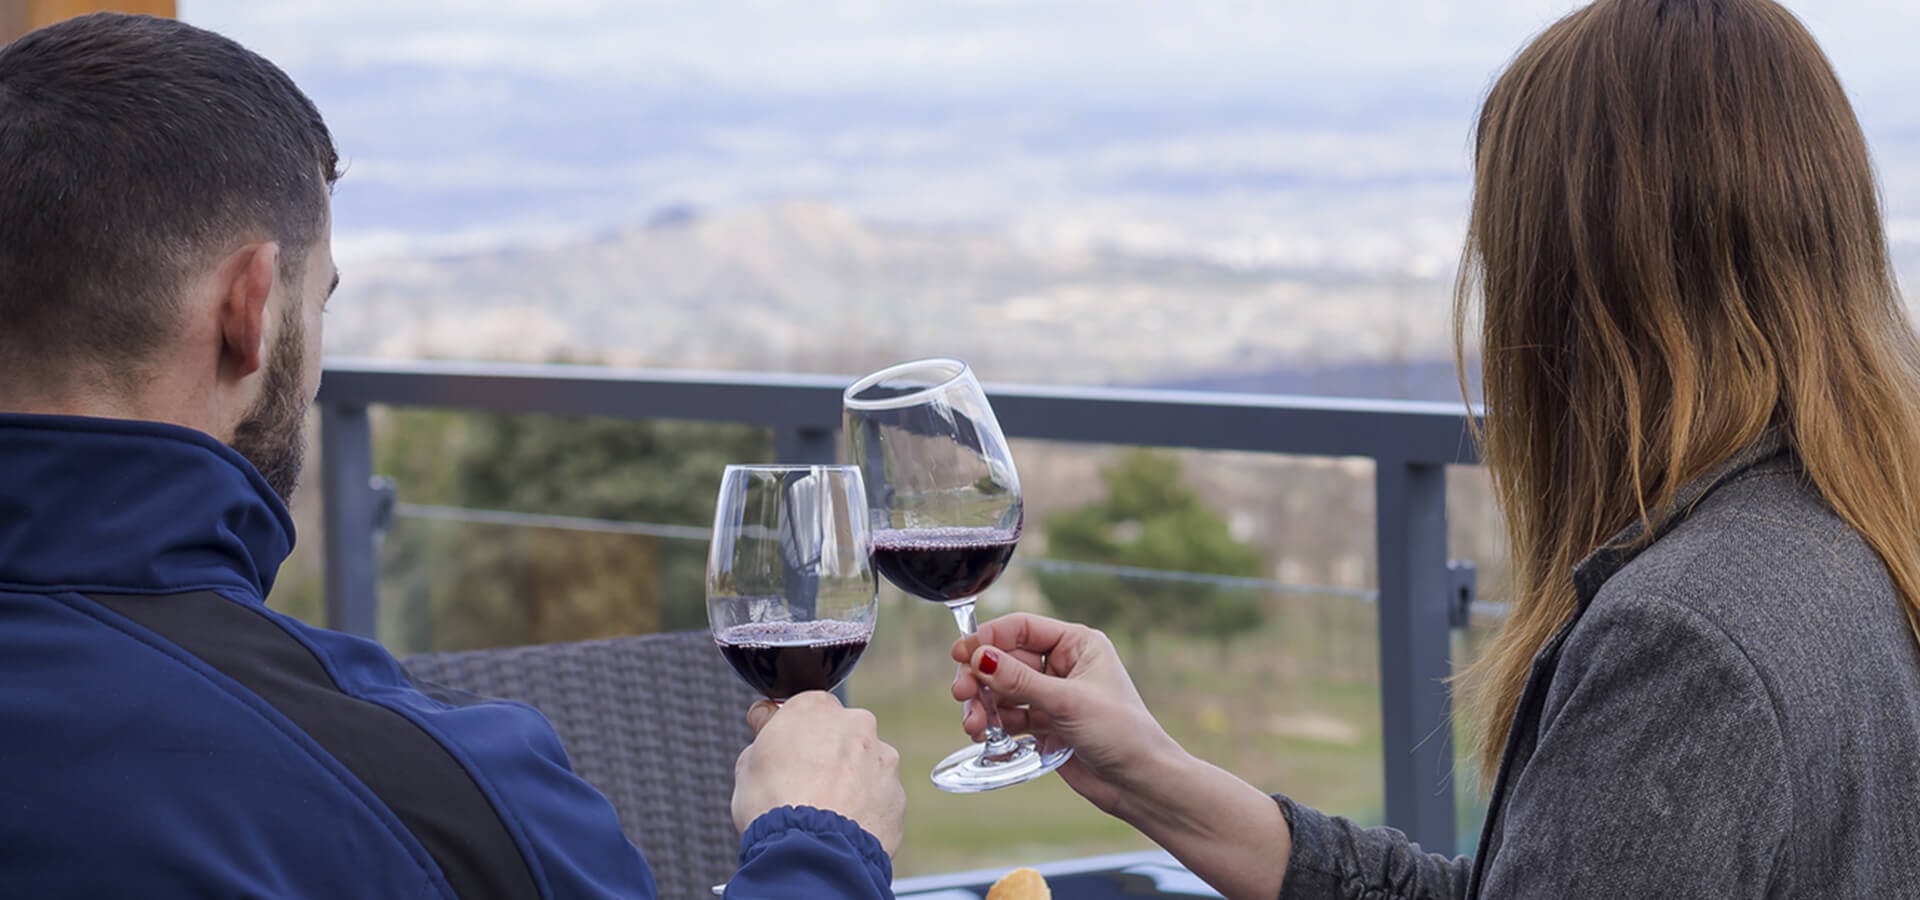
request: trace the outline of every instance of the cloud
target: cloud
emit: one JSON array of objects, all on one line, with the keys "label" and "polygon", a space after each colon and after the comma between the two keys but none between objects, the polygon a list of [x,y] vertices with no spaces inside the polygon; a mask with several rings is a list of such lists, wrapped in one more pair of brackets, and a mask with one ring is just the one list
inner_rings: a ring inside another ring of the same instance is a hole
[{"label": "cloud", "polygon": [[[1528,37],[1575,5],[1567,0],[1199,0],[1175,5],[1152,0],[817,0],[811,3],[740,0],[333,0],[329,3],[181,0],[185,18],[227,33],[283,64],[318,101],[354,165],[337,198],[339,231],[361,248],[397,246],[397,234],[431,242],[643,221],[659,204],[748,205],[807,195],[892,219],[988,221],[1075,236],[1107,221],[1116,240],[1225,247],[1224,254],[1261,260],[1308,227],[1359,247],[1443,247],[1465,197],[1466,141],[1472,110],[1488,79]],[[1897,213],[1920,209],[1920,109],[1908,102],[1906,86],[1920,79],[1920,5],[1900,0],[1812,0],[1797,4],[1857,95]]]},{"label": "cloud", "polygon": [[1532,31],[1567,7],[1553,0],[1444,4],[1409,2],[1308,3],[1198,3],[1176,6],[1142,0],[1058,0],[1046,3],[983,3],[978,0],[904,0],[897,2],[758,3],[726,1],[625,3],[514,1],[479,4],[339,0],[326,4],[263,4],[246,0],[188,0],[183,16],[232,35],[291,66],[403,62],[498,67],[560,75],[643,73],[656,67],[697,69],[742,84],[825,91],[893,83],[913,88],[1024,85],[1043,91],[1051,85],[1144,87],[1184,79],[1251,85],[1281,72],[1344,72],[1436,67],[1491,68]]},{"label": "cloud", "polygon": [[[806,93],[862,91],[929,92],[945,95],[1059,94],[1080,97],[1251,95],[1274,91],[1341,90],[1352,83],[1413,87],[1413,73],[1449,78],[1471,93],[1536,31],[1577,5],[1566,0],[1352,0],[1344,3],[1202,0],[1179,5],[1146,0],[1050,0],[1043,2],[944,0],[757,2],[750,0],[496,0],[492,2],[357,0],[290,4],[235,0],[182,0],[182,16],[237,37],[299,74],[329,69],[401,64],[508,71],[556,77],[646,81],[667,73],[694,73],[732,87]],[[1920,29],[1920,5],[1898,0],[1823,0],[1796,4],[1855,88],[1875,93],[1913,82],[1920,64],[1908,50]]]}]

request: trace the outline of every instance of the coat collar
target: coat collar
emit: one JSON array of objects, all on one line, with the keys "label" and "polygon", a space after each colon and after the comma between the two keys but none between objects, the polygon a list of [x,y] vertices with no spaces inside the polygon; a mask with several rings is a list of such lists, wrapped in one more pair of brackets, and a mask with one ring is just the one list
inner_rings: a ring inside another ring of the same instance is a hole
[{"label": "coat collar", "polygon": [[233,450],[204,433],[166,424],[76,417],[0,414],[0,585],[130,593],[167,593],[200,589],[224,589],[263,600],[294,543],[294,526],[286,507],[253,466]]},{"label": "coat collar", "polygon": [[1784,437],[1777,428],[1768,430],[1756,441],[1704,475],[1688,483],[1677,492],[1671,505],[1651,512],[1652,534],[1648,533],[1647,521],[1636,520],[1603,544],[1575,566],[1573,573],[1580,609],[1586,609],[1604,584],[1633,560],[1648,546],[1675,528],[1699,502],[1731,479],[1786,452],[1788,448]]}]

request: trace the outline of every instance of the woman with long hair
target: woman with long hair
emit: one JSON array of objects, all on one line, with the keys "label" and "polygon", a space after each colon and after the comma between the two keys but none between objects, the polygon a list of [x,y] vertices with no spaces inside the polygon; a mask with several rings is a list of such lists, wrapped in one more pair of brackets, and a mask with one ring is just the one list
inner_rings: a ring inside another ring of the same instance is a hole
[{"label": "woman with long hair", "polygon": [[[1484,656],[1461,678],[1481,736],[1478,758],[1494,787],[1476,857],[1428,854],[1391,829],[1364,828],[1259,790],[1188,755],[1152,720],[1106,637],[1088,628],[1022,614],[1000,619],[956,646],[955,697],[970,700],[984,682],[1007,704],[1007,722],[1078,748],[1064,778],[1095,805],[1133,824],[1230,897],[1920,896],[1920,349],[1892,277],[1869,150],[1839,80],[1805,27],[1771,0],[1600,0],[1551,26],[1520,53],[1490,91],[1478,121],[1472,211],[1456,320],[1467,322],[1477,298],[1484,395],[1483,456],[1502,504],[1512,555],[1512,611]],[[977,736],[985,717],[971,706],[965,727]]]}]

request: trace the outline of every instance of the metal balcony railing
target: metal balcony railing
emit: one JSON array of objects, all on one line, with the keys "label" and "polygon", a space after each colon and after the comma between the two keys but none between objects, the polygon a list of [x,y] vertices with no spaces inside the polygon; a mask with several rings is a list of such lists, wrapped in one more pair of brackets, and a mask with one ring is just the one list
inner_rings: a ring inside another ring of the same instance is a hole
[{"label": "metal balcony railing", "polygon": [[[995,412],[1009,437],[1068,442],[1373,459],[1376,467],[1379,650],[1386,821],[1430,849],[1445,852],[1457,848],[1452,770],[1454,758],[1448,688],[1450,628],[1461,623],[1472,580],[1448,559],[1445,466],[1478,463],[1465,409],[1453,404],[1102,388],[988,386]],[[331,360],[320,393],[328,624],[346,631],[374,637],[378,608],[376,530],[389,497],[375,486],[369,406],[745,423],[773,428],[780,462],[834,462],[841,419],[841,391],[852,378],[497,364],[414,363]]]}]

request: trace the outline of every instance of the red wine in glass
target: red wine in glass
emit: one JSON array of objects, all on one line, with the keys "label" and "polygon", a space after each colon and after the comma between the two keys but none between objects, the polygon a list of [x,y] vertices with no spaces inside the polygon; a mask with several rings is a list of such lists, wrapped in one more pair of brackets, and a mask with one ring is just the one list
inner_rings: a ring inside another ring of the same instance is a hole
[{"label": "red wine in glass", "polygon": [[[777,704],[803,692],[832,690],[848,677],[871,639],[877,608],[877,582],[872,566],[870,518],[861,469],[853,466],[793,465],[729,465],[722,476],[707,563],[705,590],[710,631],[724,659],[749,686]],[[724,884],[712,890],[724,896]]]},{"label": "red wine in glass", "polygon": [[[929,359],[892,366],[854,382],[843,394],[848,450],[864,473],[872,532],[872,567],[909,595],[946,605],[963,636],[975,633],[976,599],[1003,575],[1020,538],[1024,507],[1014,459],[987,397],[969,366],[957,359]],[[936,764],[930,778],[942,790],[958,793],[987,791],[1025,782],[1055,770],[1071,756],[1070,748],[1042,748],[1034,736],[1007,733],[989,688],[982,684],[975,700],[987,718],[980,744],[962,748]]]},{"label": "red wine in glass", "polygon": [[876,530],[873,535],[873,566],[899,589],[918,598],[944,604],[967,600],[985,592],[1005,570],[1021,536],[1018,529],[943,527]]},{"label": "red wine in glass", "polygon": [[806,622],[749,623],[728,627],[713,635],[723,656],[742,679],[769,699],[780,703],[802,692],[833,690],[851,673],[870,640],[872,627],[850,622],[821,620]]}]

